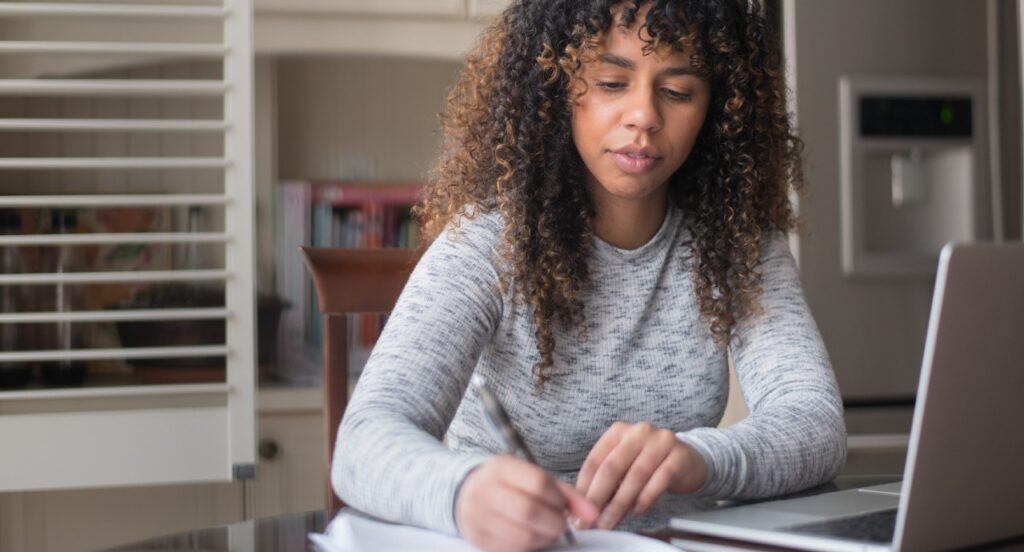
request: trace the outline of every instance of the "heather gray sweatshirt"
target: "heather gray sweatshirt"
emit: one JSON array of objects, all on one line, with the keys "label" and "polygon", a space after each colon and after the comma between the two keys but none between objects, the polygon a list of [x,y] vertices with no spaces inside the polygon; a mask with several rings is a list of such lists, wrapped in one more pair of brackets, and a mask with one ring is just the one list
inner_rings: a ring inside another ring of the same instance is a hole
[{"label": "heather gray sweatshirt", "polygon": [[727,353],[714,345],[707,323],[699,318],[683,213],[671,206],[660,229],[645,246],[624,251],[595,238],[595,252],[590,262],[592,285],[585,295],[586,338],[556,328],[553,377],[538,395],[530,372],[538,357],[530,307],[497,289],[501,262],[496,255],[502,219],[493,212],[462,222],[454,233],[445,232],[431,245],[412,274],[362,374],[341,425],[331,474],[334,488],[347,504],[383,519],[455,533],[453,507],[458,488],[469,471],[504,448],[489,428],[479,399],[467,383],[475,370],[485,376],[543,469],[571,484],[592,446],[615,421],[646,422],[671,430],[705,457],[709,470],[706,485],[690,497],[667,493],[645,517],[625,519],[620,529],[650,530],[666,524],[668,515],[703,508],[714,499],[764,497],[798,490],[834,478],[845,459],[846,435],[840,398],[827,354],[804,300],[795,263],[781,233],[766,241],[761,267],[763,314],[741,321],[731,353],[750,416],[729,428],[717,429],[728,395]]}]

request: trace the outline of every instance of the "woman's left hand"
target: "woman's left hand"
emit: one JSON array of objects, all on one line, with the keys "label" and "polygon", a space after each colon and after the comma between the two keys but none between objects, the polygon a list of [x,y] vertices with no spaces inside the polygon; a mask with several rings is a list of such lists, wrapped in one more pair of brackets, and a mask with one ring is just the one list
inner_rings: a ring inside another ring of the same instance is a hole
[{"label": "woman's left hand", "polygon": [[[616,527],[626,514],[639,515],[647,511],[666,490],[683,494],[691,493],[699,489],[707,478],[707,467],[701,455],[690,446],[678,439],[671,430],[657,428],[646,422],[634,424],[616,421],[601,437],[590,452],[579,473],[576,488],[602,511],[596,522],[596,528],[609,529]],[[592,527],[584,523],[580,528],[584,529]]]}]

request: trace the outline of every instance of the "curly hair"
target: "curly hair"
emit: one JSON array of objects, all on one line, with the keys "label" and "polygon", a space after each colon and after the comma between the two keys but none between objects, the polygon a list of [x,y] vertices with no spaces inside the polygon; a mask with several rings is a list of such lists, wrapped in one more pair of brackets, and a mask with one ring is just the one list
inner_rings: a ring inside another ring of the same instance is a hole
[{"label": "curly hair", "polygon": [[[594,208],[586,190],[584,166],[572,140],[572,108],[583,64],[599,55],[603,37],[613,24],[632,29],[642,6],[651,4],[639,29],[647,29],[645,52],[668,45],[680,52],[690,47],[691,64],[710,85],[711,97],[707,115],[690,156],[669,180],[669,199],[686,211],[691,238],[687,246],[694,268],[694,284],[701,316],[718,346],[725,348],[734,338],[736,323],[760,310],[761,278],[758,271],[763,242],[771,232],[792,230],[797,224],[788,193],[802,190],[801,143],[790,123],[778,51],[766,17],[756,0],[515,0],[482,35],[449,93],[441,117],[443,141],[419,212],[428,241],[459,219],[497,209],[503,221],[498,254],[507,268],[501,273],[501,289],[513,289],[516,300],[525,300],[532,310],[539,357],[532,371],[540,388],[551,376],[555,344],[554,323],[583,332],[584,308],[581,296],[590,283],[588,263],[592,250]],[[612,10],[621,4],[623,8],[617,22]]]}]

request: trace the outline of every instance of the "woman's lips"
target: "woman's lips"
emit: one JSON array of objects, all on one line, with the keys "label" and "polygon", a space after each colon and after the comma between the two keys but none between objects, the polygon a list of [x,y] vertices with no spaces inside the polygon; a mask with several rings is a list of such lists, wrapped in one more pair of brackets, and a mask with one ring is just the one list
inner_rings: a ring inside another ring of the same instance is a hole
[{"label": "woman's lips", "polygon": [[641,174],[651,169],[661,158],[640,154],[632,154],[612,151],[611,154],[619,169],[630,174]]}]

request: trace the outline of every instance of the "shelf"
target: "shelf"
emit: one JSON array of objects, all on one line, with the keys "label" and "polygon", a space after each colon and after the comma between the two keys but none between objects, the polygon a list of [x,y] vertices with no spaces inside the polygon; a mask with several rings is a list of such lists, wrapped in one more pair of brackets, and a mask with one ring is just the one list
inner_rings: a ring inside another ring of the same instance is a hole
[{"label": "shelf", "polygon": [[907,448],[909,444],[909,434],[865,434],[863,435],[852,435],[848,437],[848,450],[853,451],[871,451],[894,450],[902,450]]},{"label": "shelf", "polygon": [[315,411],[321,411],[323,407],[323,390],[319,387],[262,387],[257,389],[257,410],[260,414]]},{"label": "shelf", "polygon": [[0,15],[7,17],[95,17],[99,18],[124,17],[209,19],[222,19],[230,15],[230,10],[222,7],[160,5],[102,4],[46,3],[8,3],[0,4]]},{"label": "shelf", "polygon": [[23,390],[10,390],[0,391],[0,402],[45,400],[114,398],[123,397],[170,396],[224,394],[230,392],[228,383],[213,383],[158,385],[140,385],[135,381],[122,378],[91,378],[84,387],[46,388],[31,388]]}]

